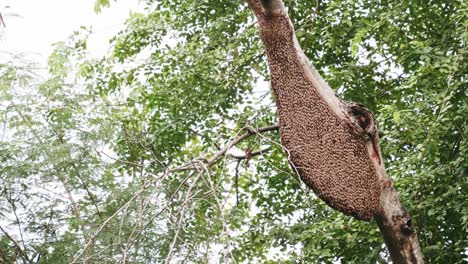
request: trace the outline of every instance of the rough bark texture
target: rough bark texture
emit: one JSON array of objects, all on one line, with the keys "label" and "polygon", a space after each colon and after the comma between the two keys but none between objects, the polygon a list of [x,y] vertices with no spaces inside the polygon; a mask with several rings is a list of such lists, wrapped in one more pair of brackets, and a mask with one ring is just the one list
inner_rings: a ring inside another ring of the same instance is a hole
[{"label": "rough bark texture", "polygon": [[347,103],[338,99],[304,54],[297,41],[293,27],[281,0],[248,0],[249,5],[257,17],[261,36],[267,54],[271,77],[272,88],[276,98],[282,144],[286,150],[289,160],[304,182],[323,200],[331,207],[361,220],[376,218],[394,263],[423,263],[417,238],[408,215],[400,205],[398,196],[385,170],[381,156],[374,116],[363,105]]}]

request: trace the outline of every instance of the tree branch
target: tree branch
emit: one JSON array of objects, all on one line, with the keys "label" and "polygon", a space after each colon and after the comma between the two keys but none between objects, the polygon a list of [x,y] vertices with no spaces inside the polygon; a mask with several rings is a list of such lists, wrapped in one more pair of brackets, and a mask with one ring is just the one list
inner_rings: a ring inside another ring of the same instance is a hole
[{"label": "tree branch", "polygon": [[247,132],[239,136],[233,140],[223,148],[217,152],[210,158],[198,158],[193,160],[187,164],[181,166],[177,168],[170,170],[170,172],[175,172],[189,170],[198,170],[200,166],[198,163],[202,160],[206,168],[208,168],[215,164],[221,156],[225,155],[228,150],[237,144],[251,136],[257,134],[276,130],[280,129],[278,125],[272,125],[270,126],[263,127],[256,129],[250,126],[243,128],[243,130],[247,130]]},{"label": "tree branch", "polygon": [[[401,205],[397,193],[391,185],[391,180],[380,157],[382,156],[378,142],[378,137],[373,128],[372,113],[356,112],[352,105],[339,99],[305,55],[296,37],[293,25],[281,0],[247,0],[249,6],[256,15],[269,66],[271,78],[271,85],[276,101],[282,144],[287,152],[291,163],[305,183],[324,201],[333,208],[361,220],[376,219],[392,259],[396,263],[423,263],[423,259],[411,218]],[[356,133],[356,127],[362,131],[367,133]],[[316,5],[321,4],[316,0]]]},{"label": "tree branch", "polygon": [[12,242],[19,252],[21,256],[21,257],[25,263],[30,263],[30,261],[27,255],[24,251],[14,239],[8,234],[4,228],[0,226],[0,231],[2,231],[8,239]]},{"label": "tree branch", "polygon": [[260,155],[265,153],[271,150],[272,147],[270,145],[268,148],[262,149],[258,151],[252,152],[252,153],[248,155],[244,154],[245,155],[240,155],[230,154],[230,156],[238,160],[242,160],[249,159],[252,157]]}]

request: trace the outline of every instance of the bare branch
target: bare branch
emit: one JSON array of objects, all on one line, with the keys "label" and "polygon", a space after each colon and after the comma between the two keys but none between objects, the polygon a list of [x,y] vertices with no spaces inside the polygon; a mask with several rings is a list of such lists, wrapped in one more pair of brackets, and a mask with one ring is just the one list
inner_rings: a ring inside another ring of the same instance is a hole
[{"label": "bare branch", "polygon": [[6,25],[3,18],[2,14],[0,12],[0,26],[4,25],[2,26],[5,27],[6,27]]},{"label": "bare branch", "polygon": [[205,160],[204,165],[208,168],[215,164],[219,158],[226,154],[228,150],[237,144],[251,136],[257,134],[271,131],[275,131],[279,129],[279,125],[272,125],[270,126],[263,127],[256,129],[250,126],[244,128],[247,132],[239,136],[233,140],[223,148],[217,152],[210,158],[200,158],[193,160],[187,164],[171,170],[169,171],[173,172],[189,170],[197,170],[198,168],[195,161]]},{"label": "bare branch", "polygon": [[240,155],[230,154],[230,156],[238,160],[242,160],[249,159],[252,157],[260,155],[265,153],[271,150],[272,148],[270,145],[268,148],[262,149],[258,151],[252,152],[251,154],[247,155]]}]

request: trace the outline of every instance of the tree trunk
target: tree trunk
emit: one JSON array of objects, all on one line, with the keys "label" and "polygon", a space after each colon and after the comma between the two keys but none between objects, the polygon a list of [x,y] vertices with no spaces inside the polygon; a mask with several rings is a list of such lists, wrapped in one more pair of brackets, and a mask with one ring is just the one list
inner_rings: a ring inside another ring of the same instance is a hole
[{"label": "tree trunk", "polygon": [[264,44],[270,69],[272,88],[275,95],[280,127],[281,141],[292,166],[302,179],[316,194],[320,198],[333,208],[361,220],[369,220],[375,218],[394,263],[424,263],[416,234],[409,215],[400,204],[398,196],[386,171],[381,156],[375,119],[372,113],[362,105],[345,102],[336,97],[334,93],[307,58],[298,43],[291,21],[281,0],[248,0],[249,5],[257,17],[262,40]]}]

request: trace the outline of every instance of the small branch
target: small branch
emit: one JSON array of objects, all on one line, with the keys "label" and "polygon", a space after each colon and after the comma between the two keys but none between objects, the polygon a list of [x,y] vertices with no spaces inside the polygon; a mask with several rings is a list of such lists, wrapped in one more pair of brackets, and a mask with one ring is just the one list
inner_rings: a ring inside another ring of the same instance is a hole
[{"label": "small branch", "polygon": [[239,193],[238,184],[239,170],[239,166],[241,162],[240,158],[239,160],[238,158],[237,164],[235,170],[235,180],[236,196],[236,205],[239,205]]},{"label": "small branch", "polygon": [[181,210],[174,236],[169,248],[169,251],[166,257],[165,262],[166,264],[170,263],[171,258],[177,241],[179,238],[179,232],[180,232],[185,215],[188,206],[187,203],[189,201],[191,193],[193,189],[202,175],[202,173],[200,172],[189,187],[184,200],[181,206],[182,206],[182,210]]},{"label": "small branch", "polygon": [[238,137],[231,142],[224,148],[216,153],[212,158],[208,160],[207,164],[207,168],[213,165],[220,157],[226,153],[229,149],[252,135],[256,134],[271,131],[280,129],[278,125],[273,125],[271,126],[264,127],[256,129],[255,129],[249,126],[245,128],[248,132]]},{"label": "small branch", "polygon": [[0,26],[4,25],[2,26],[6,28],[6,25],[3,18],[2,14],[0,12]]},{"label": "small branch", "polygon": [[173,203],[173,201],[180,190],[186,183],[196,172],[193,172],[183,180],[175,191],[169,199],[167,204],[157,213],[153,216],[151,218],[144,226],[145,227],[141,228],[134,238],[129,239],[129,243],[128,241],[125,251],[126,252],[128,252],[133,246],[139,237],[142,233],[142,232],[148,228],[150,224],[154,222],[154,220],[167,210]]},{"label": "small branch", "polygon": [[18,230],[21,238],[21,242],[24,248],[26,248],[26,246],[24,242],[24,238],[21,225],[21,222],[19,218],[17,213],[15,201],[13,200],[11,196],[11,192],[9,192],[8,195],[7,201],[9,202],[13,210],[13,213],[15,217],[17,226],[18,226]]},{"label": "small branch", "polygon": [[83,187],[87,194],[91,202],[94,206],[98,215],[98,216],[102,221],[103,219],[103,217],[101,212],[99,208],[96,200],[90,190],[88,185],[83,178],[79,172],[78,168],[76,167],[74,163],[72,165],[76,172],[78,177],[81,182]]},{"label": "small branch", "polygon": [[240,142],[244,140],[253,135],[270,131],[276,130],[280,129],[278,125],[273,125],[269,126],[263,127],[256,129],[252,127],[248,126],[244,128],[247,132],[239,136],[233,140],[223,148],[217,152],[210,158],[200,158],[193,160],[187,164],[174,169],[170,170],[170,172],[175,172],[189,170],[196,170],[199,168],[197,164],[200,160],[204,161],[204,166],[208,168],[215,164],[219,158],[226,154],[228,150]]},{"label": "small branch", "polygon": [[94,233],[93,235],[88,241],[83,248],[77,255],[72,262],[72,264],[77,262],[86,251],[92,244],[99,233],[106,227],[108,223],[122,211],[126,209],[134,200],[150,186],[151,182],[147,181],[126,203],[112,214],[109,218],[106,219]]},{"label": "small branch", "polygon": [[238,160],[243,160],[252,158],[252,157],[260,155],[265,153],[271,150],[272,147],[270,145],[268,148],[262,149],[258,151],[253,152],[249,155],[240,155],[230,154],[230,156]]},{"label": "small branch", "polygon": [[9,240],[13,243],[15,247],[19,252],[22,258],[25,263],[30,263],[30,261],[27,255],[24,251],[14,239],[8,234],[4,228],[0,226],[0,231],[2,231]]}]

